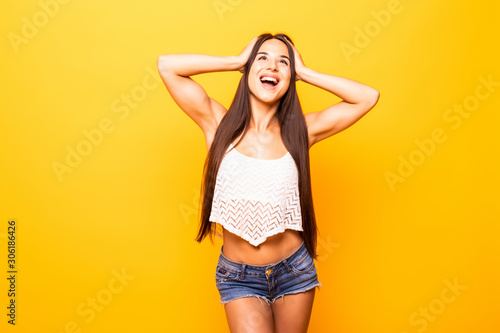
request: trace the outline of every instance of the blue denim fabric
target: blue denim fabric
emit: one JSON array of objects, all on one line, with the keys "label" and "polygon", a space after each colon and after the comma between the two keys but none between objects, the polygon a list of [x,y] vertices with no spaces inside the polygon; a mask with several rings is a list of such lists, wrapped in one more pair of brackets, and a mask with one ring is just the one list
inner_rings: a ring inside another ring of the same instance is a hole
[{"label": "blue denim fabric", "polygon": [[215,277],[216,285],[221,297],[220,303],[224,304],[235,299],[245,297],[257,297],[264,300],[269,304],[274,303],[278,298],[288,294],[294,294],[306,291],[315,287],[322,286],[318,280],[314,261],[307,251],[303,242],[300,247],[292,254],[279,262],[260,266],[231,261],[222,254],[223,245],[221,249],[219,260],[216,267]]}]

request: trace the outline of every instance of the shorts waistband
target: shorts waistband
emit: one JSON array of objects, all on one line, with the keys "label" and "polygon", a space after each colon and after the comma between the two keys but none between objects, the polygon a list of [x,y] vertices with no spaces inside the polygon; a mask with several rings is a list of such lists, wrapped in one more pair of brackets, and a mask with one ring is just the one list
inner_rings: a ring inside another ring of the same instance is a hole
[{"label": "shorts waistband", "polygon": [[242,267],[245,267],[247,269],[253,269],[253,270],[265,272],[267,269],[272,268],[281,264],[284,262],[289,262],[300,256],[305,252],[308,252],[303,241],[298,249],[293,252],[292,254],[276,263],[272,263],[264,265],[255,265],[247,264],[243,262],[236,262],[231,260],[224,256],[222,252],[223,246],[221,246],[220,254],[219,258],[219,262],[227,268],[237,270],[241,270]]}]

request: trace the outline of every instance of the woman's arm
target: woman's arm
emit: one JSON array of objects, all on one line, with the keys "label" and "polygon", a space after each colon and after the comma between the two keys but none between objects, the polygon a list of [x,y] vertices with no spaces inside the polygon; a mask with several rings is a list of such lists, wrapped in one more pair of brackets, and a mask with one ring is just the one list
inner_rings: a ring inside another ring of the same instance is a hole
[{"label": "woman's arm", "polygon": [[309,135],[309,147],[316,143],[337,133],[347,128],[356,122],[375,106],[379,98],[379,92],[374,88],[356,81],[342,77],[321,73],[311,69],[305,66],[296,48],[292,45],[294,49],[296,65],[297,79],[301,80],[330,92],[341,98],[341,101],[321,111],[314,112],[305,114],[306,121]]},{"label": "woman's arm", "polygon": [[247,61],[256,38],[253,39],[238,56],[217,56],[201,54],[168,54],[159,56],[157,60],[157,65],[159,73],[168,91],[176,103],[189,117],[195,121],[205,134],[208,132],[214,132],[219,121],[227,111],[223,105],[208,96],[204,89],[189,76],[211,72],[241,70]]}]

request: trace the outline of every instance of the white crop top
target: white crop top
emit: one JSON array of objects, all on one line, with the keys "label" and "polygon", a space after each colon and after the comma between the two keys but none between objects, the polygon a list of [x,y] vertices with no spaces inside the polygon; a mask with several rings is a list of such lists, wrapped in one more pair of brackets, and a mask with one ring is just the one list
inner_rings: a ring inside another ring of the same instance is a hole
[{"label": "white crop top", "polygon": [[[294,159],[288,151],[282,158],[269,160],[252,158],[239,152],[231,144],[222,160],[217,175],[209,221],[216,222],[230,232],[239,236],[256,246],[265,241],[267,237],[283,232],[287,229],[302,231],[302,219],[298,183],[298,174]],[[222,233],[218,230],[215,235],[222,238]]]}]

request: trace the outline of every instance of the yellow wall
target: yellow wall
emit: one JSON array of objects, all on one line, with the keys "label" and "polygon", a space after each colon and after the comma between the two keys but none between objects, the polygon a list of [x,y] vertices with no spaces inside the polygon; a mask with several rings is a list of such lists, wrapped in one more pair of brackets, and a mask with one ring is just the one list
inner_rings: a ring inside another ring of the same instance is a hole
[{"label": "yellow wall", "polygon": [[[378,333],[464,332],[499,333],[498,308],[499,284],[499,217],[498,136],[500,87],[498,3],[491,1],[457,1],[435,2],[417,0],[317,1],[208,0],[204,1],[121,1],[36,0],[4,3],[2,14],[1,108],[0,128],[2,140],[0,232],[2,272],[0,287],[2,332],[229,332],[215,286],[214,272],[221,241],[196,243],[198,193],[206,150],[202,131],[177,107],[160,82],[156,69],[156,56],[166,53],[203,53],[234,56],[255,36],[263,32],[285,32],[293,38],[307,66],[326,73],[348,77],[375,87],[382,93],[378,105],[353,127],[311,148],[313,195],[320,232],[318,274],[323,285],[316,297],[309,332]],[[7,221],[16,220],[16,326],[8,325]],[[234,72],[195,76],[212,97],[229,106],[241,73]],[[305,112],[318,111],[338,101],[336,97],[299,81],[299,95]]]}]

